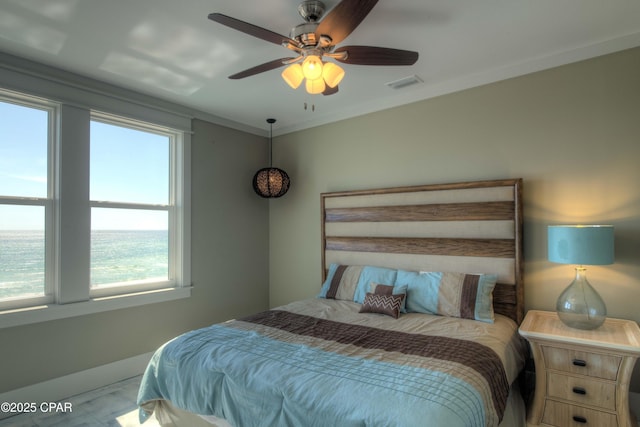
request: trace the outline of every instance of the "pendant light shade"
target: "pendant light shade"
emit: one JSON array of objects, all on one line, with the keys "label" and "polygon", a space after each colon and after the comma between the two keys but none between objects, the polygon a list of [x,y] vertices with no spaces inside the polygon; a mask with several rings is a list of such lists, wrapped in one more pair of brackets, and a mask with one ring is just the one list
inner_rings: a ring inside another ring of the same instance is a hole
[{"label": "pendant light shade", "polygon": [[253,188],[258,195],[265,198],[277,198],[282,196],[289,190],[290,180],[288,174],[284,171],[278,168],[269,167],[260,169],[254,176],[253,181]]},{"label": "pendant light shade", "polygon": [[253,189],[258,195],[264,198],[277,198],[282,196],[288,191],[290,184],[290,179],[287,173],[283,170],[272,166],[272,126],[276,119],[267,119],[267,121],[270,125],[269,148],[269,167],[258,170],[253,178]]}]

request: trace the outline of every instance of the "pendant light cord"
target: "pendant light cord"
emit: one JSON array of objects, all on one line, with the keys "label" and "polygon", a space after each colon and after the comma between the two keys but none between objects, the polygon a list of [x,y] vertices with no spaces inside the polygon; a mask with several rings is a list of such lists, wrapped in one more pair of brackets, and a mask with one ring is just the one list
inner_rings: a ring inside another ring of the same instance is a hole
[{"label": "pendant light cord", "polygon": [[275,124],[276,120],[277,119],[269,118],[266,120],[270,125],[269,144],[269,167],[272,167],[272,127],[274,122]]}]

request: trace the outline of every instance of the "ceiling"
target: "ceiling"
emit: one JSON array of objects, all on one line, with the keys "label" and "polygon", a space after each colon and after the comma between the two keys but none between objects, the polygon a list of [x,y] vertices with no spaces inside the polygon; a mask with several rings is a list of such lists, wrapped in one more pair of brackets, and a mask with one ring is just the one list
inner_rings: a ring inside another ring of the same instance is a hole
[{"label": "ceiling", "polygon": [[[341,64],[347,73],[338,93],[330,96],[307,95],[303,87],[293,90],[284,83],[278,69],[239,80],[229,80],[227,76],[274,59],[291,56],[287,49],[226,27],[207,19],[209,13],[218,12],[287,36],[292,27],[303,22],[297,12],[298,0],[0,0],[0,51],[167,100],[190,108],[220,124],[259,134],[268,132],[267,117],[277,118],[272,134],[278,135],[376,111],[640,45],[640,0],[381,0],[353,32],[339,45],[369,45],[417,51],[420,57],[413,66],[369,66]],[[423,83],[392,90],[386,83],[416,75]],[[328,12],[339,0],[325,0]]]}]

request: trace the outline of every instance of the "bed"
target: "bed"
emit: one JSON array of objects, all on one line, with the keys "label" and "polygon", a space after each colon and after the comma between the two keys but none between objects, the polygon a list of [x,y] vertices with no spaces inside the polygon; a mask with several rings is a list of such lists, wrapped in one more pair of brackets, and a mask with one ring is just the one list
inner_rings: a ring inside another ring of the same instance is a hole
[{"label": "bed", "polygon": [[409,425],[484,426],[524,426],[524,404],[518,389],[518,377],[524,366],[526,347],[516,330],[524,315],[522,267],[522,179],[511,179],[326,193],[320,194],[322,254],[318,296],[184,334],[159,347],[145,371],[138,395],[141,423],[153,414],[161,425],[192,426],[405,426]]}]

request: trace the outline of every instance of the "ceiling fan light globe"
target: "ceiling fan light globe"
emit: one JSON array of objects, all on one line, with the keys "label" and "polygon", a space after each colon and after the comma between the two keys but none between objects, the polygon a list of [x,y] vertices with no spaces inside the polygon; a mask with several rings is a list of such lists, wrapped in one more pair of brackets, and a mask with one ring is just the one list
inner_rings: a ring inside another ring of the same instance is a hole
[{"label": "ceiling fan light globe", "polygon": [[284,69],[281,75],[283,79],[291,88],[296,89],[298,88],[304,79],[304,75],[302,70],[302,66],[298,63],[294,63]]},{"label": "ceiling fan light globe", "polygon": [[302,64],[302,69],[304,76],[307,80],[314,80],[318,79],[322,77],[323,68],[323,64],[319,56],[313,55],[308,55],[304,60]]},{"label": "ceiling fan light globe", "polygon": [[307,79],[306,82],[306,91],[310,94],[321,94],[326,89],[326,85],[324,80],[321,76],[320,78],[313,80]]},{"label": "ceiling fan light globe", "polygon": [[332,88],[336,87],[342,80],[345,74],[344,70],[336,64],[331,62],[326,62],[323,67],[323,72],[322,76],[327,85]]}]

